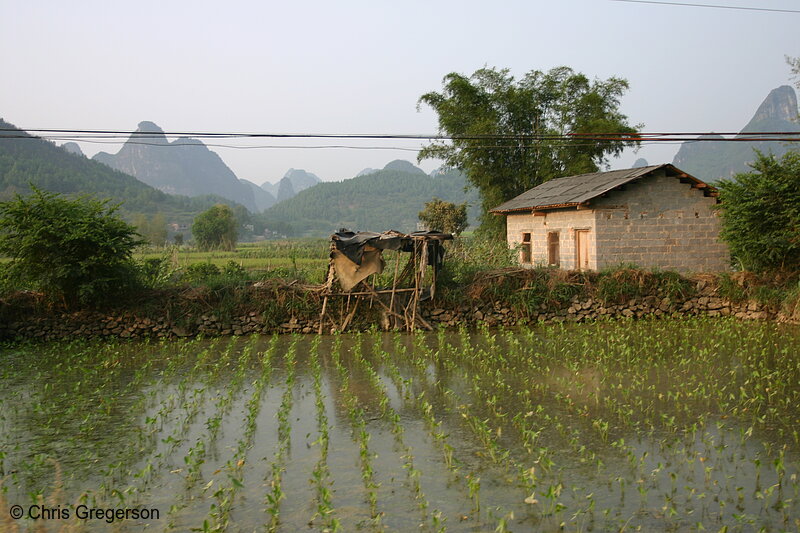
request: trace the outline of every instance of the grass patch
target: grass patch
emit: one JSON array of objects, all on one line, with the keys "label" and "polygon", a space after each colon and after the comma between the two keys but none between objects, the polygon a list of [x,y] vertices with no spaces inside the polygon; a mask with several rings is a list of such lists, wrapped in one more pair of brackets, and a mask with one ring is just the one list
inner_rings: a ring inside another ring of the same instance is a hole
[{"label": "grass patch", "polygon": [[630,266],[624,265],[618,268],[605,270],[599,273],[595,288],[595,296],[605,305],[623,304],[630,300],[652,295],[669,298],[673,300],[684,299],[693,295],[695,291],[693,283],[676,272],[655,270],[643,270]]}]

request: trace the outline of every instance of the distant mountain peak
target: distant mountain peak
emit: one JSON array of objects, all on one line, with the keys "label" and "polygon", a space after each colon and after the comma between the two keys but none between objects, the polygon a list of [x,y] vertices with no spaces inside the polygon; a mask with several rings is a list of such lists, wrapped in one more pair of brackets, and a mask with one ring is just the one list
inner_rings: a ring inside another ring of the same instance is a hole
[{"label": "distant mountain peak", "polygon": [[314,174],[303,169],[298,169],[290,168],[284,175],[282,179],[275,183],[266,182],[261,185],[261,188],[276,197],[279,202],[290,198],[294,196],[298,193],[319,183],[322,182],[321,178]]},{"label": "distant mountain peak", "polygon": [[752,118],[748,125],[743,131],[747,131],[749,126],[766,121],[782,120],[794,123],[797,119],[798,109],[797,97],[795,91],[791,86],[784,85],[772,90],[761,104]]},{"label": "distant mountain peak", "polygon": [[65,151],[76,155],[85,156],[80,147],[77,143],[73,142],[67,142],[60,146]]},{"label": "distant mountain peak", "polygon": [[139,123],[136,131],[146,133],[159,133],[164,134],[164,132],[158,125],[153,122],[149,121],[143,121]]},{"label": "distant mountain peak", "polygon": [[148,143],[168,144],[169,142],[162,129],[154,123],[149,121],[144,121],[139,123],[136,131],[131,135],[131,139],[142,138],[146,138]]},{"label": "distant mountain peak", "polygon": [[377,172],[380,170],[369,167],[367,167],[357,173],[355,177],[358,177]]},{"label": "distant mountain peak", "polygon": [[316,175],[303,169],[297,169],[291,168],[282,176],[296,182],[299,178],[300,180],[321,182],[322,180]]},{"label": "distant mountain peak", "polygon": [[410,173],[419,174],[423,174],[428,175],[424,171],[410,162],[406,160],[397,159],[392,161],[385,165],[384,170],[392,170]]}]

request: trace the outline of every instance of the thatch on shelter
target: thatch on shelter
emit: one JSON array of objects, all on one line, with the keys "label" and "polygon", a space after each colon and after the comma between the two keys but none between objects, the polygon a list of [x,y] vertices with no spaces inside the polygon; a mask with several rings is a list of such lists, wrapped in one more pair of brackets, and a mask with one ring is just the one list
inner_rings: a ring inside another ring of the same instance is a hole
[{"label": "thatch on shelter", "polygon": [[[420,326],[429,329],[433,329],[418,313],[419,302],[434,297],[437,275],[446,254],[442,243],[453,238],[451,234],[432,231],[425,231],[408,234],[392,231],[380,233],[366,232],[355,232],[342,229],[331,236],[331,246],[330,261],[326,281],[323,287],[323,300],[319,330],[321,334],[327,320],[336,331],[344,331],[351,322],[361,301],[367,299],[371,307],[376,303],[382,308],[385,319],[384,325],[387,329],[401,327],[411,331]],[[383,273],[386,263],[383,254],[388,251],[396,251],[391,285],[376,286],[376,278]],[[339,297],[338,317],[334,317],[335,312],[329,306],[329,298]],[[404,267],[400,268],[403,254],[409,254]]]}]

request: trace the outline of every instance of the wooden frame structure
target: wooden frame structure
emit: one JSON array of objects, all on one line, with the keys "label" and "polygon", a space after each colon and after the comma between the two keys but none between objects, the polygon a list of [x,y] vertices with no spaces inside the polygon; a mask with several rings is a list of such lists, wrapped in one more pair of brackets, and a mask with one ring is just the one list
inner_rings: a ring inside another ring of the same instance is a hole
[{"label": "wooden frame structure", "polygon": [[[384,318],[382,322],[384,329],[402,329],[412,331],[419,327],[432,330],[432,326],[422,317],[419,309],[420,301],[435,296],[437,272],[441,266],[444,255],[443,241],[452,239],[452,235],[438,232],[418,232],[406,235],[394,231],[377,234],[364,232],[357,234],[343,230],[331,236],[331,255],[326,280],[322,288],[323,301],[319,322],[319,334],[329,324],[333,331],[344,332],[352,322],[360,305],[379,306]],[[369,252],[374,272],[363,277],[356,273],[367,263],[357,264],[344,256],[343,251],[348,245],[351,259],[355,254],[353,246],[360,246],[365,257]],[[391,284],[386,286],[376,286],[376,279],[384,270],[383,252],[394,253],[394,264]],[[354,267],[356,274],[352,278],[343,273],[342,265]],[[353,241],[359,240],[357,244],[343,244],[342,234]],[[408,258],[404,266],[400,268],[406,253]],[[376,261],[380,266],[375,268]]]}]

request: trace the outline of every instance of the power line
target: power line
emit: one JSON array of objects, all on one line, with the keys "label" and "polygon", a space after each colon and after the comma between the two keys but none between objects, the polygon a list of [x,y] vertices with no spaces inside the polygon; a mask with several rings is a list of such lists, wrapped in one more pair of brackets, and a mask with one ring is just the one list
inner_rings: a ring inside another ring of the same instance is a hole
[{"label": "power line", "polygon": [[[300,149],[304,150],[329,149],[377,150],[419,152],[424,146],[413,147],[389,146],[326,145],[238,145],[215,143],[208,143],[206,147],[243,150],[270,149]],[[716,142],[722,141],[731,142],[764,142],[768,141],[793,142],[800,142],[800,132],[796,138],[769,138],[743,137],[732,139],[704,139],[684,140],[672,138],[650,139],[644,139],[639,142],[638,146],[650,146],[658,144],[677,145],[687,142],[707,141]],[[594,138],[549,139],[547,144],[547,148],[584,147],[595,146],[613,140],[606,137]],[[471,145],[469,149],[488,150],[516,150],[541,148],[541,145],[513,143],[514,144],[485,144]],[[158,148],[167,148],[187,146],[199,146],[195,143],[152,143],[140,140],[132,141],[128,139],[127,144],[150,146]],[[95,144],[121,144],[117,140],[96,140],[77,139],[70,137],[53,137],[45,138],[49,141],[78,141]],[[23,139],[41,139],[40,137],[20,136],[0,136],[0,141],[4,138]],[[527,139],[532,142],[536,139]]]},{"label": "power line", "polygon": [[[461,136],[434,134],[338,133],[244,133],[222,132],[163,132],[159,133],[135,131],[111,130],[44,129],[0,128],[0,132],[16,132],[21,135],[0,135],[0,139],[5,138],[28,138],[27,132],[50,134],[33,137],[38,138],[90,142],[91,138],[117,142],[134,142],[133,139],[161,139],[173,137],[183,137],[217,139],[256,139],[260,138],[287,139],[414,140],[439,141],[492,140],[585,140],[608,141],[660,141],[677,140],[700,141],[743,141],[764,140],[795,141],[800,139],[800,132],[794,131],[760,132],[608,132],[600,133],[532,134],[494,134]],[[153,145],[174,146],[189,146],[197,143],[172,143],[167,144],[161,143],[149,143]]]},{"label": "power line", "polygon": [[792,13],[799,14],[800,10],[783,9],[773,8],[765,8],[738,6],[711,4],[705,4],[682,2],[671,2],[651,0],[611,0],[609,1],[632,3],[650,4],[687,7],[698,7],[720,9],[769,12],[788,13]]}]

